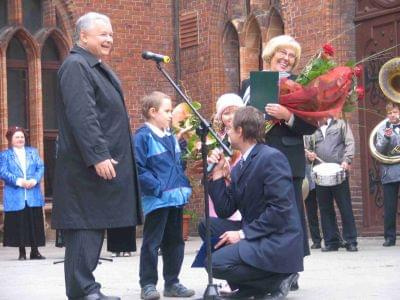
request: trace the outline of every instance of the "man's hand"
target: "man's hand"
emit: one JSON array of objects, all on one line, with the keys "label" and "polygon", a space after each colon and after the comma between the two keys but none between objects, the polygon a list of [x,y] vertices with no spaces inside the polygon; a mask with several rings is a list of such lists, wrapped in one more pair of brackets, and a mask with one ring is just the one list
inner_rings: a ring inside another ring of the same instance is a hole
[{"label": "man's hand", "polygon": [[391,137],[393,133],[393,132],[392,128],[386,128],[384,131],[384,136],[387,137]]},{"label": "man's hand", "polygon": [[95,166],[96,174],[106,180],[110,180],[116,177],[116,173],[114,168],[114,164],[115,165],[119,163],[113,159],[107,159],[103,161],[96,164]]},{"label": "man's hand", "polygon": [[271,103],[270,103],[266,105],[265,110],[267,114],[279,120],[284,120],[287,122],[288,122],[290,118],[292,113],[285,107],[279,104]]},{"label": "man's hand", "polygon": [[213,180],[216,180],[222,177],[224,177],[226,170],[225,164],[227,163],[224,155],[222,150],[221,150],[217,148],[213,150],[212,150],[210,155],[208,156],[207,160],[209,164],[215,163],[216,165],[213,170],[212,175]]},{"label": "man's hand", "polygon": [[220,238],[219,242],[215,245],[215,249],[217,249],[222,246],[226,244],[234,244],[240,241],[241,240],[240,237],[239,231],[227,231],[221,235]]},{"label": "man's hand", "polygon": [[345,171],[349,169],[349,164],[345,161],[341,163],[341,166]]},{"label": "man's hand", "polygon": [[313,161],[315,160],[317,156],[315,152],[307,150],[305,151],[306,153],[307,158],[309,161]]}]

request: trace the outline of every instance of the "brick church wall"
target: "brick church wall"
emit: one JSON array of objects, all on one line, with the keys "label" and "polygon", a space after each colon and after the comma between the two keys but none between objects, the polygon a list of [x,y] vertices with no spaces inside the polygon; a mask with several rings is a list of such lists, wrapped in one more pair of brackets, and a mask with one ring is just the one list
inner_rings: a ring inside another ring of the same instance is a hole
[{"label": "brick church wall", "polygon": [[[332,44],[337,50],[337,60],[340,64],[355,57],[355,33],[352,29],[356,1],[348,0],[317,1],[309,0],[232,1],[228,0],[217,1],[179,0],[180,14],[196,11],[198,15],[198,26],[199,42],[197,46],[180,49],[180,61],[176,63],[174,38],[177,33],[174,28],[174,1],[130,0],[55,0],[51,2],[45,1],[44,22],[51,24],[58,22],[68,37],[72,36],[74,23],[79,16],[90,11],[97,11],[108,15],[112,21],[114,33],[114,50],[108,62],[120,77],[123,86],[132,127],[135,130],[143,121],[140,112],[140,98],[153,90],[160,90],[172,96],[174,100],[181,101],[171,86],[156,68],[153,61],[144,61],[141,57],[142,51],[147,50],[172,56],[172,63],[164,66],[174,80],[179,69],[181,78],[180,83],[191,99],[202,102],[202,113],[209,118],[214,111],[215,103],[218,96],[226,92],[238,91],[240,81],[247,77],[249,71],[260,67],[260,45],[265,45],[269,38],[283,32],[294,36],[302,45],[303,53],[299,68],[299,71],[322,44],[333,39]],[[361,179],[359,153],[357,148],[351,175],[351,189],[357,222],[360,227],[362,220]],[[202,190],[198,176],[194,176],[195,193],[188,208],[195,210],[200,217],[203,210]],[[358,123],[357,114],[352,114],[350,120],[358,149],[359,148]],[[1,132],[5,133],[6,115],[2,109],[0,113]],[[42,130],[42,121],[39,116],[34,122],[33,127]],[[38,133],[34,144],[43,149],[41,142],[42,136]],[[56,17],[47,13],[53,6],[57,7],[58,13]],[[239,75],[234,78],[231,74],[240,58],[237,71]],[[12,21],[20,11],[20,7],[9,15]],[[4,149],[6,142],[2,134],[1,143]],[[42,86],[38,81],[34,88],[38,90]],[[0,75],[4,77],[4,70],[2,66]],[[232,45],[238,45],[237,53]],[[227,59],[227,55],[232,56],[231,60]],[[38,66],[35,73],[41,70]],[[191,233],[195,233],[194,225]]]}]

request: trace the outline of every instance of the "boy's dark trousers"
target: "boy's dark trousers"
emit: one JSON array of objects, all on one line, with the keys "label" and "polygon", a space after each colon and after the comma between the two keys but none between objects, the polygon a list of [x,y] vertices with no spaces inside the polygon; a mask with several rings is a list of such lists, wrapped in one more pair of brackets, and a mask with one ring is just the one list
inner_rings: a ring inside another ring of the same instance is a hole
[{"label": "boy's dark trousers", "polygon": [[153,211],[146,215],[143,230],[143,243],[141,248],[140,263],[140,283],[141,287],[150,284],[156,285],[158,280],[157,264],[158,262],[158,251],[161,247],[163,262],[163,275],[166,287],[179,282],[178,276],[180,272],[184,255],[184,241],[182,235],[182,225],[183,209],[175,207],[165,207]]}]

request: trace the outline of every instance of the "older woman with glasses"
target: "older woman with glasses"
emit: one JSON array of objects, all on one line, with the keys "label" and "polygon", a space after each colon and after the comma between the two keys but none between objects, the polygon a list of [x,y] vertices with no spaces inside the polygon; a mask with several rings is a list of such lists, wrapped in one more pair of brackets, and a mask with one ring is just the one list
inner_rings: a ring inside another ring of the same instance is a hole
[{"label": "older woman with glasses", "polygon": [[[267,114],[281,121],[277,124],[266,134],[265,141],[266,144],[279,150],[287,157],[292,173],[297,206],[301,221],[304,239],[304,257],[310,254],[307,231],[305,220],[304,208],[302,196],[302,182],[305,176],[305,155],[303,141],[303,135],[310,135],[314,133],[316,127],[297,117],[285,107],[279,104],[267,104],[265,110]],[[295,80],[296,76],[292,74],[293,69],[298,65],[301,53],[301,46],[293,37],[286,35],[281,35],[273,38],[268,42],[263,51],[262,57],[267,66],[266,71],[275,71],[280,72],[280,78],[284,77],[288,77]],[[250,97],[250,82],[248,78],[242,82],[242,87],[241,94],[246,104]],[[298,286],[296,282],[292,288],[297,290]]]},{"label": "older woman with glasses", "polygon": [[43,214],[42,208],[44,204],[44,200],[40,188],[40,180],[42,179],[44,171],[44,165],[38,153],[37,149],[25,146],[26,135],[24,129],[19,127],[10,127],[6,134],[9,145],[8,149],[0,153],[0,178],[4,181],[3,200],[5,214],[4,219],[4,231],[3,246],[19,247],[19,260],[26,260],[25,246],[31,246],[30,259],[45,259],[38,250],[38,246],[45,246],[45,240]]}]

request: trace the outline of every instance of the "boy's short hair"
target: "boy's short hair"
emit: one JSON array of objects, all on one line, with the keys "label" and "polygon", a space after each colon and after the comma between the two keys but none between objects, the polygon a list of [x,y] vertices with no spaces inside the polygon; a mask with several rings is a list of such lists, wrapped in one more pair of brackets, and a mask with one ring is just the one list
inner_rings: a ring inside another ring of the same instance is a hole
[{"label": "boy's short hair", "polygon": [[150,119],[149,111],[151,108],[155,108],[158,111],[161,105],[163,99],[167,99],[172,100],[169,96],[164,93],[157,91],[155,91],[147,95],[142,98],[142,113],[144,117],[146,120]]},{"label": "boy's short hair", "polygon": [[251,106],[249,106],[240,108],[235,112],[233,120],[233,127],[235,130],[239,127],[242,127],[243,140],[255,140],[258,142],[263,142],[264,136],[265,120],[263,114],[257,109]]},{"label": "boy's short hair", "polygon": [[391,112],[394,108],[398,108],[396,109],[400,110],[400,105],[397,103],[392,102],[388,102],[386,105],[386,113],[387,113]]}]

